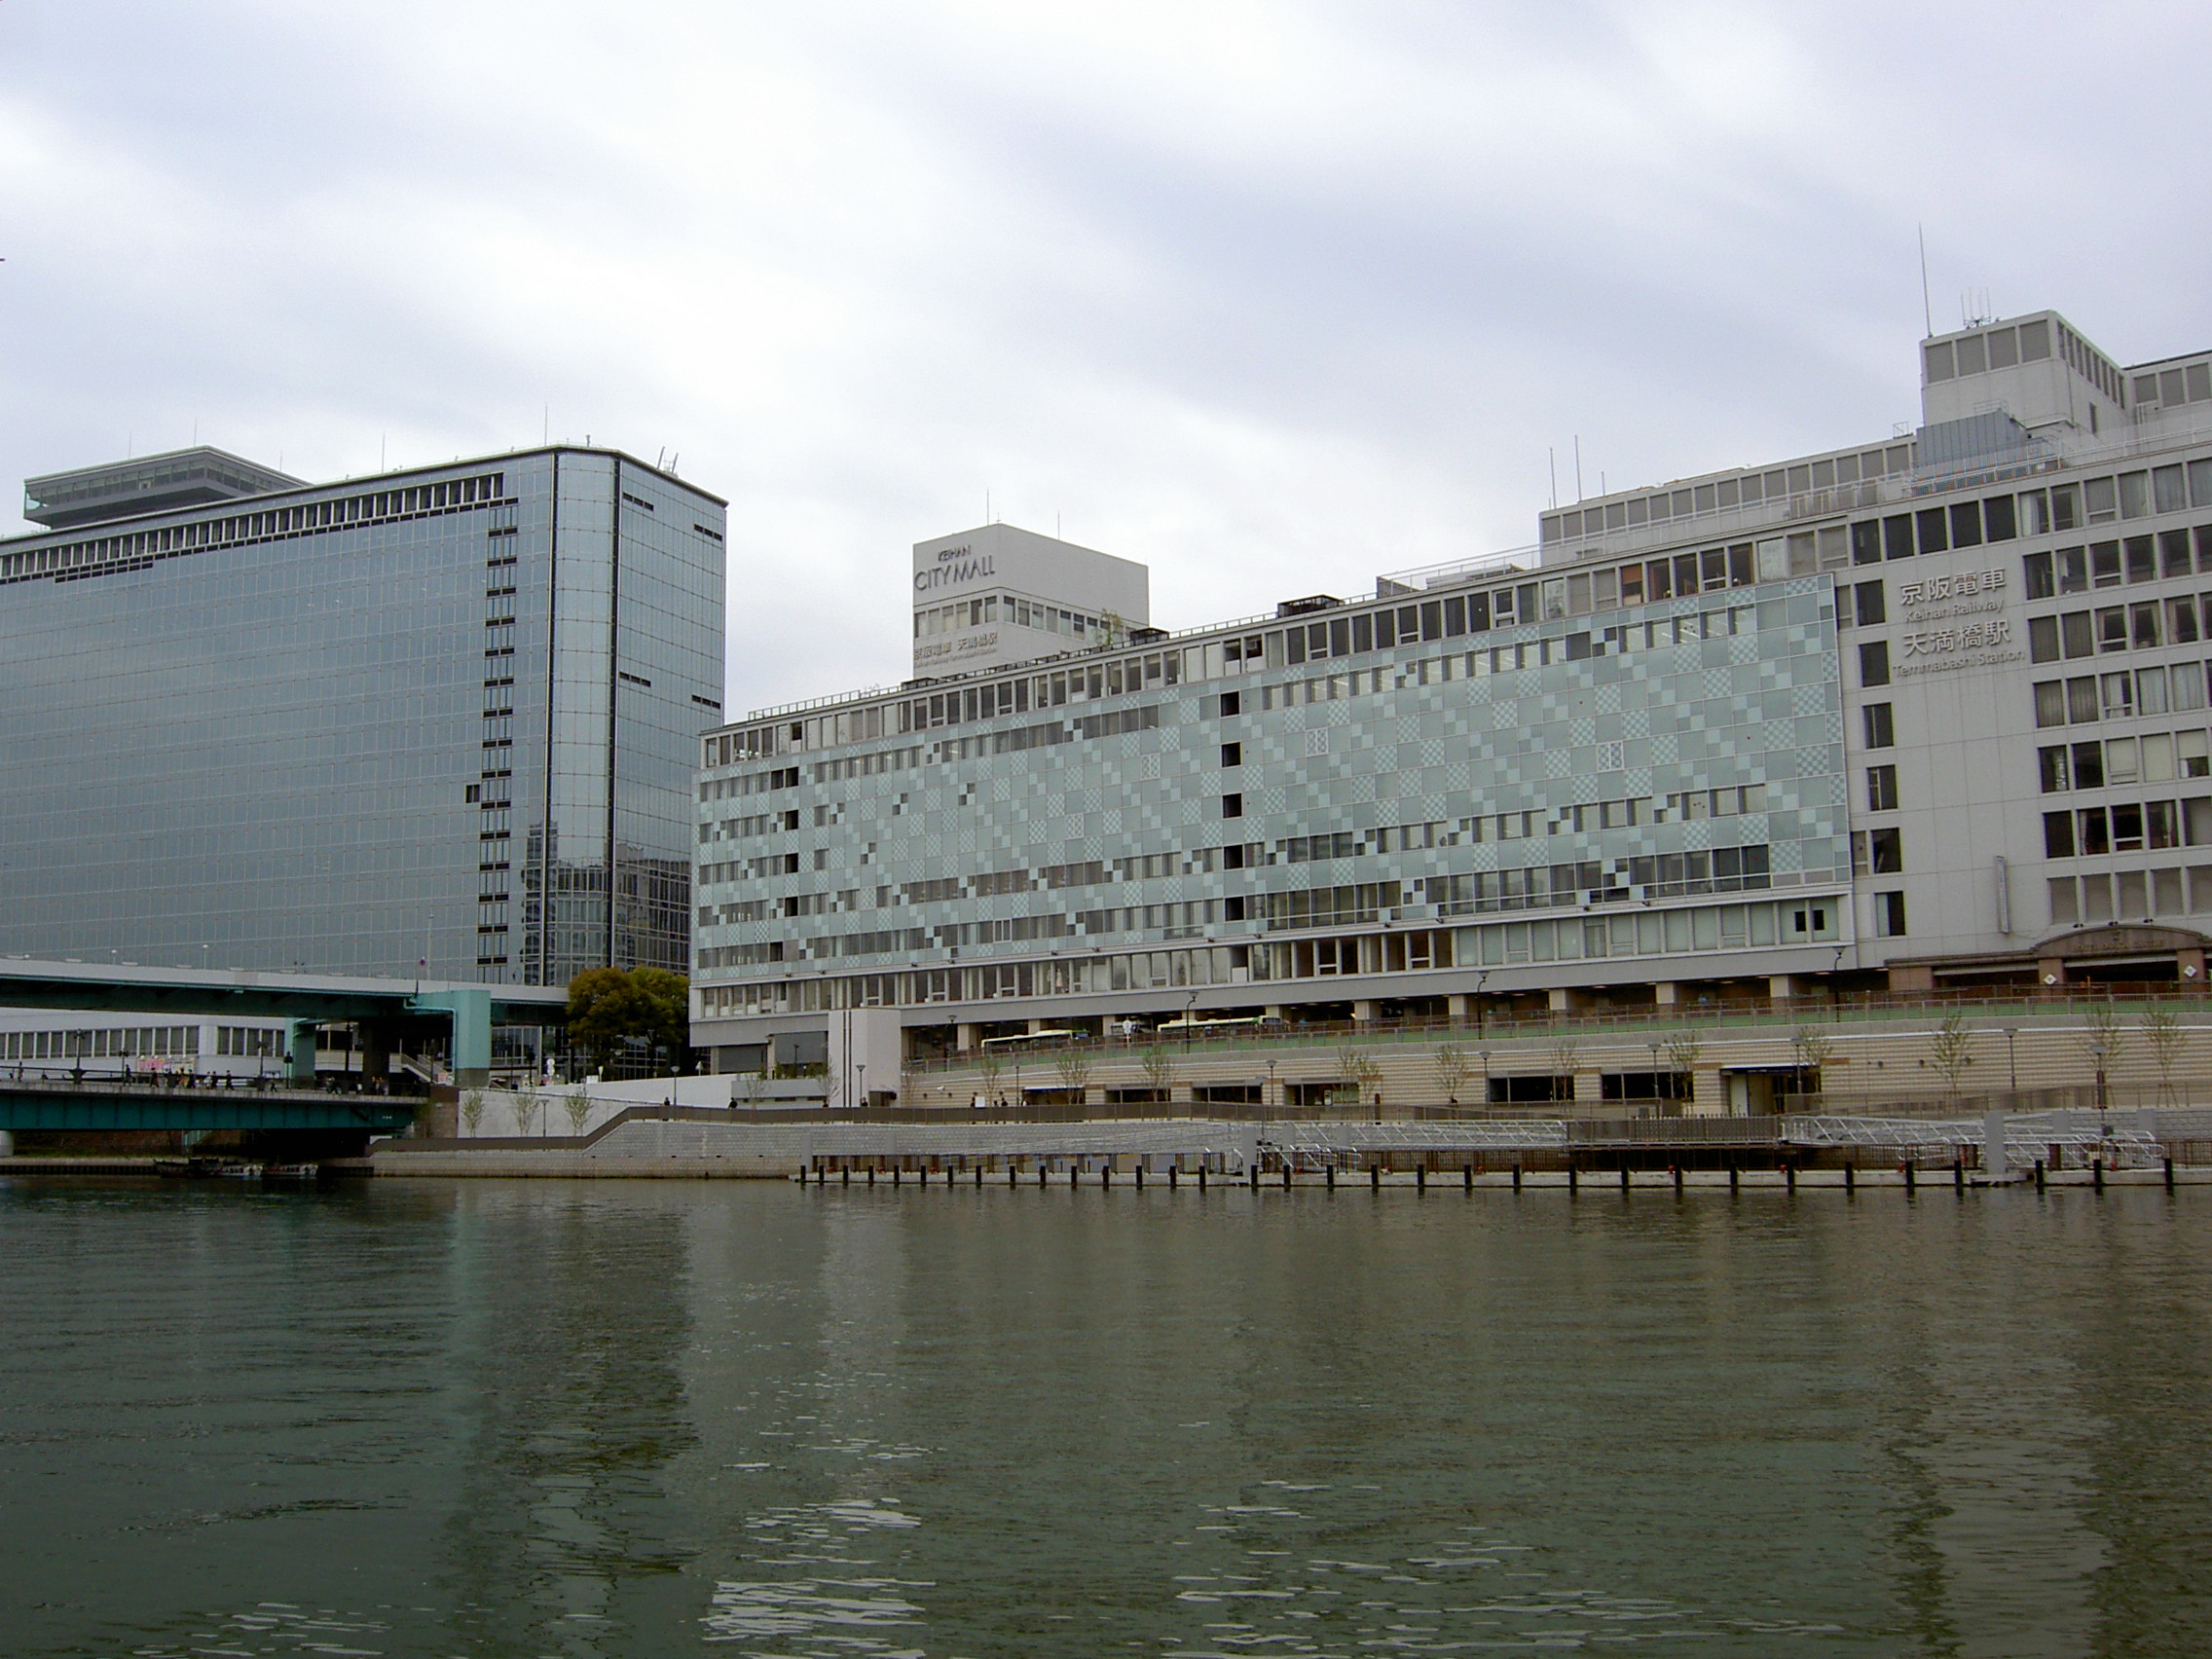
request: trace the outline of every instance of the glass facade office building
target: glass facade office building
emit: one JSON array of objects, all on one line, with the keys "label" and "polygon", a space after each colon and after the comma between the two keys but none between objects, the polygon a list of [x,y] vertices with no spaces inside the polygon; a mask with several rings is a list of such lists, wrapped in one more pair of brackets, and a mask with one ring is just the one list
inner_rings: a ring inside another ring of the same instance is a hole
[{"label": "glass facade office building", "polygon": [[1200,1018],[1360,1019],[1819,996],[1825,990],[2042,988],[2105,979],[2203,980],[2212,894],[2212,352],[2123,368],[2047,311],[1922,341],[1917,431],[1546,509],[1531,549],[1381,578],[1370,595],[1284,600],[1271,620],[1061,647],[1057,654],[740,721],[706,736],[699,781],[694,1038],[734,1067],[771,1042],[799,1048],[837,1010],[895,1008],[912,1052],[1030,1031]]},{"label": "glass facade office building", "polygon": [[690,781],[699,731],[720,719],[724,502],[620,453],[559,447],[327,485],[284,489],[0,541],[0,694],[10,783],[0,801],[0,950],[24,955],[397,975],[557,984],[591,965],[686,967],[689,947]]}]

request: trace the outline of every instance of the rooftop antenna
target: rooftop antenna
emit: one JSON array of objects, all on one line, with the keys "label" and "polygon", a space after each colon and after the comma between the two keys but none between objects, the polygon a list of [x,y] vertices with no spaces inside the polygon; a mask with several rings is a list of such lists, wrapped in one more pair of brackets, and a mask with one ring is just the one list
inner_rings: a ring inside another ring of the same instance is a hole
[{"label": "rooftop antenna", "polygon": [[1550,475],[1550,506],[1556,509],[1558,498],[1556,460],[1556,447],[1547,446],[1547,463]]},{"label": "rooftop antenna", "polygon": [[1924,225],[1916,226],[1919,240],[1919,249],[1921,284],[1923,290],[1925,337],[1933,337],[1932,308],[1930,298]]}]

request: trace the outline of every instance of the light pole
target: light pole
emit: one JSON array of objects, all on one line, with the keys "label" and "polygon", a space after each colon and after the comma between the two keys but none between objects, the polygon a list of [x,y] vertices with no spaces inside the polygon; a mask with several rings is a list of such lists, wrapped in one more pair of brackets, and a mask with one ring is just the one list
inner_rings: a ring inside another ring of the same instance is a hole
[{"label": "light pole", "polygon": [[2107,1046],[2101,1039],[2090,1043],[2090,1050],[2095,1063],[2095,1099],[2100,1121],[2100,1140],[2109,1137],[2109,1128],[2106,1118],[2107,1100],[2107,1086],[2105,1064]]},{"label": "light pole", "polygon": [[2017,1086],[2016,1053],[2015,1042],[2017,1034],[2017,1028],[2004,1028],[2004,1033],[2008,1041],[2009,1076],[2009,1092],[2015,1097],[2012,1104],[2016,1106]]},{"label": "light pole", "polygon": [[1481,1063],[1482,1073],[1483,1095],[1482,1104],[1486,1111],[1491,1102],[1490,1051],[1486,1047],[1478,1049],[1478,1056]]},{"label": "light pole", "polygon": [[1655,1106],[1662,1098],[1661,1092],[1662,1087],[1659,1058],[1661,1045],[1655,1038],[1645,1044],[1651,1055],[1651,1088]]},{"label": "light pole", "polygon": [[1192,1037],[1195,1026],[1195,1014],[1196,995],[1194,991],[1186,1000],[1184,1030],[1186,1053],[1190,1051]]},{"label": "light pole", "polygon": [[1278,1060],[1271,1057],[1267,1062],[1269,1076],[1267,1086],[1263,1092],[1262,1111],[1262,1118],[1265,1122],[1269,1098],[1275,1087],[1275,1077]]},{"label": "light pole", "polygon": [[859,1107],[865,1111],[869,1103],[865,1085],[866,1062],[856,1062],[858,1077]]}]

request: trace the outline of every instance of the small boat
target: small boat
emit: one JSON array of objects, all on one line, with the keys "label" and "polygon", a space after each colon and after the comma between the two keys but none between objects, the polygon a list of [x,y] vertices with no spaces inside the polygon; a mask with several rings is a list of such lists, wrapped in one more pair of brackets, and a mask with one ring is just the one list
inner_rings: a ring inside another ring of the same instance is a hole
[{"label": "small boat", "polygon": [[294,1162],[290,1163],[270,1163],[261,1168],[261,1178],[265,1181],[314,1181],[320,1177],[320,1165],[313,1162]]}]

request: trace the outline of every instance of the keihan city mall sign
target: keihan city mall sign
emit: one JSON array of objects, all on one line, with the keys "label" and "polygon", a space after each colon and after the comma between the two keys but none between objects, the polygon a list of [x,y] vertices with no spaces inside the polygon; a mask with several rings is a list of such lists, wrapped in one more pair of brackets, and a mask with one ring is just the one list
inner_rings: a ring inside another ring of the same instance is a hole
[{"label": "keihan city mall sign", "polygon": [[939,550],[935,563],[914,572],[914,593],[921,595],[963,586],[975,580],[993,577],[995,573],[995,558],[990,554],[976,555],[967,543],[956,547]]}]

